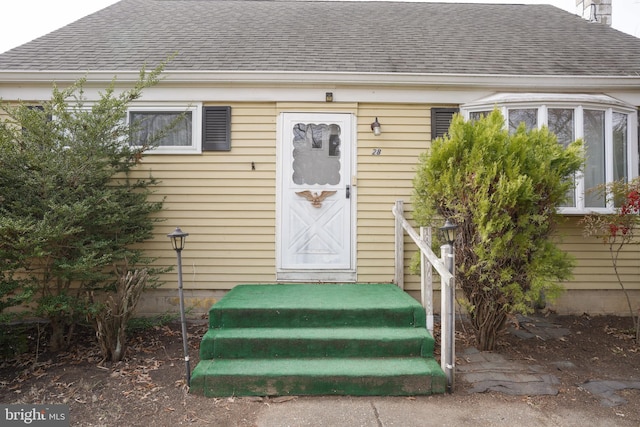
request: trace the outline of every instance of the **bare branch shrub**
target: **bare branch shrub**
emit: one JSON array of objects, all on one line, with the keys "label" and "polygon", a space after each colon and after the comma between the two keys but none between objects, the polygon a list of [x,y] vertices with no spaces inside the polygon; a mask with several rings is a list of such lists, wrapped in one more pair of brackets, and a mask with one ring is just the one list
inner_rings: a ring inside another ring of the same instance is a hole
[{"label": "bare branch shrub", "polygon": [[89,316],[94,326],[100,349],[105,361],[116,362],[122,360],[126,351],[126,329],[127,323],[134,313],[140,297],[148,282],[149,274],[146,268],[141,269],[129,270],[125,267],[120,271],[116,270],[119,276],[117,280],[115,293],[109,294],[102,303],[98,304],[98,308],[95,313]]}]

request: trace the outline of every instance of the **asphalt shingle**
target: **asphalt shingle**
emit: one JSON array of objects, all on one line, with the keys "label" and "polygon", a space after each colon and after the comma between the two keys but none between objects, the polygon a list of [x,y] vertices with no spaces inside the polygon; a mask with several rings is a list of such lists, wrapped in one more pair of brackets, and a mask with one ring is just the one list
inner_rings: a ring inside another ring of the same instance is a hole
[{"label": "asphalt shingle", "polygon": [[283,0],[265,1],[241,0],[122,0],[122,1],[33,41],[0,55],[0,70],[95,71],[135,71],[145,63],[155,65],[174,53],[178,55],[168,64],[167,70],[196,71],[290,71],[384,73],[547,75],[604,76],[637,76],[640,72],[640,39],[600,24],[590,23],[577,16],[549,5],[519,5],[399,2],[336,2]]}]

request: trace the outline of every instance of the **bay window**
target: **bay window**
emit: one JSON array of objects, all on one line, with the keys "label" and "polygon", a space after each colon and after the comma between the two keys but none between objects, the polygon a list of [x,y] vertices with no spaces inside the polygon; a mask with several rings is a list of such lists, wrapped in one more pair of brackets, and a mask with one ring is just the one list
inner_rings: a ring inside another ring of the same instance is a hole
[{"label": "bay window", "polygon": [[473,120],[487,114],[494,108],[500,109],[510,132],[514,132],[522,122],[528,129],[546,126],[558,137],[558,143],[566,146],[580,137],[584,143],[585,164],[583,170],[570,178],[573,188],[568,192],[566,202],[560,209],[560,213],[577,214],[592,212],[611,212],[614,207],[613,202],[600,191],[603,184],[617,180],[629,180],[638,176],[638,156],[637,109],[618,100],[604,95],[546,94],[499,94],[462,106],[461,110],[465,118]]}]

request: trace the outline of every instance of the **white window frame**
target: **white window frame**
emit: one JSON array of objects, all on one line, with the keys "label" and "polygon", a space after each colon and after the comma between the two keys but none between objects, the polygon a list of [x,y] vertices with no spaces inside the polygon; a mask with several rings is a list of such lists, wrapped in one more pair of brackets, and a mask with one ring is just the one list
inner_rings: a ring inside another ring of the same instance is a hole
[{"label": "white window frame", "polygon": [[[605,183],[613,182],[614,161],[613,154],[613,112],[627,114],[627,180],[638,178],[638,140],[637,129],[638,117],[637,108],[605,95],[545,94],[497,94],[472,103],[461,106],[461,112],[467,121],[471,113],[490,111],[497,107],[505,119],[505,125],[508,129],[508,111],[513,109],[538,108],[538,128],[547,124],[549,108],[574,109],[574,135],[576,139],[584,138],[584,110],[604,111],[605,141]],[[573,215],[581,215],[593,212],[604,213],[612,213],[616,210],[612,200],[607,200],[606,207],[585,207],[585,185],[583,172],[578,172],[576,176],[575,197],[576,204],[572,207],[559,207],[558,212],[562,214]]]},{"label": "white window frame", "polygon": [[155,103],[153,104],[136,104],[129,107],[127,113],[127,123],[129,123],[130,117],[130,112],[145,112],[149,113],[156,112],[174,112],[178,113],[191,112],[192,118],[192,127],[191,144],[183,146],[159,146],[149,150],[146,154],[198,154],[202,153],[202,103],[173,103],[169,104],[163,103]]}]

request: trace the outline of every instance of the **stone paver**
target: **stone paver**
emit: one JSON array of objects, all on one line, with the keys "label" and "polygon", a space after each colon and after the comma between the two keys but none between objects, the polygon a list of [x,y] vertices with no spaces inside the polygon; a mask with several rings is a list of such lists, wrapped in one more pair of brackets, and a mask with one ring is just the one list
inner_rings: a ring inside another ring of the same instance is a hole
[{"label": "stone paver", "polygon": [[539,366],[530,366],[514,361],[507,360],[500,354],[488,352],[481,352],[474,348],[468,348],[459,357],[467,363],[458,365],[456,371],[460,378],[472,385],[468,392],[473,393],[492,391],[500,392],[511,395],[557,395],[559,380],[554,376],[547,373]]},{"label": "stone paver", "polygon": [[518,328],[514,327],[509,328],[509,332],[522,339],[538,338],[542,340],[557,339],[570,334],[570,330],[559,325],[550,322],[546,319],[541,317],[527,316],[518,315],[517,318],[519,326]]},{"label": "stone paver", "polygon": [[582,388],[600,397],[602,406],[612,407],[622,405],[628,403],[627,400],[616,394],[617,391],[628,389],[636,389],[640,390],[640,381],[633,381],[595,380],[590,380],[581,385]]},{"label": "stone paver", "polygon": [[[541,366],[526,364],[506,359],[500,354],[488,352],[481,352],[474,348],[465,349],[459,357],[461,360],[455,370],[459,378],[471,384],[468,393],[480,393],[490,391],[500,392],[511,395],[557,395],[559,380],[553,375],[545,372]],[[552,323],[543,318],[518,316],[519,328],[509,328],[509,332],[522,339],[538,339],[542,340],[557,339],[570,334],[569,330]],[[626,404],[626,400],[616,393],[625,389],[640,389],[640,381],[628,380],[600,380],[594,379],[581,384],[581,388],[599,397],[603,406],[611,407]],[[571,361],[558,361],[553,364],[560,370],[577,369]]]}]

